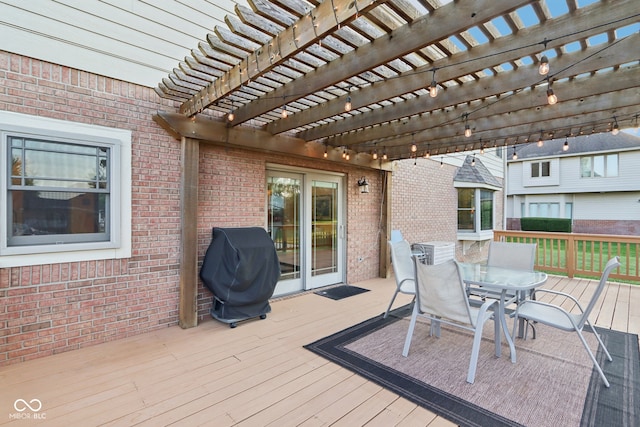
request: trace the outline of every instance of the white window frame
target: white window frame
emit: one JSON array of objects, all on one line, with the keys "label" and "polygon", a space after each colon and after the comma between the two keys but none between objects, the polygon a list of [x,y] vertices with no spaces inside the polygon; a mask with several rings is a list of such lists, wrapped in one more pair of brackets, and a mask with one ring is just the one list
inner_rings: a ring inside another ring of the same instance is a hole
[{"label": "white window frame", "polygon": [[[531,169],[530,177],[533,179],[542,178],[546,178],[551,176],[551,162],[547,160],[545,161],[540,161],[530,162],[530,171]],[[537,175],[534,175],[533,171],[534,167],[534,165],[537,165],[538,173]],[[547,173],[545,176],[543,173],[543,165],[545,165],[546,163],[547,169]]]},{"label": "white window frame", "polygon": [[[607,153],[609,154],[604,154],[588,156],[584,156],[580,158],[580,177],[584,179],[613,178],[620,176],[619,175],[619,158],[618,153]],[[596,159],[600,159],[603,163],[604,170],[602,175],[596,175]],[[585,175],[584,161],[589,161],[589,176]],[[615,164],[615,171],[610,171],[610,162],[611,158]]]},{"label": "white window frame", "polygon": [[[496,191],[501,190],[499,188],[488,185],[464,182],[454,182],[454,186],[457,190],[464,188],[469,189],[473,189],[475,193],[474,200],[474,208],[477,214],[474,218],[474,230],[462,230],[458,229],[459,224],[456,219],[456,225],[457,239],[461,241],[476,241],[493,240],[493,228],[495,228],[496,218]],[[487,190],[492,192],[492,229],[488,230],[481,230],[481,199],[481,190]],[[456,207],[456,213],[459,211]]]},{"label": "white window frame", "polygon": [[[104,127],[3,111],[0,111],[0,162],[3,171],[0,175],[0,268],[68,262],[127,258],[131,256],[131,139],[132,133],[128,130]],[[11,135],[25,135],[36,138],[64,140],[89,145],[93,144],[107,145],[111,150],[110,178],[111,182],[110,206],[111,230],[109,241],[60,244],[50,244],[19,246],[8,246],[9,227],[7,210],[8,202],[8,159],[7,137]]]}]

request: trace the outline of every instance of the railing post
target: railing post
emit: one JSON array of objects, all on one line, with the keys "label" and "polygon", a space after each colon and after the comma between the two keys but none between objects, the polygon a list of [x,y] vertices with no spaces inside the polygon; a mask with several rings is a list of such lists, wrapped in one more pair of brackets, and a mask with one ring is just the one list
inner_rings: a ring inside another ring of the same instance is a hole
[{"label": "railing post", "polygon": [[567,274],[569,278],[573,278],[575,274],[576,268],[576,241],[575,237],[572,233],[568,233],[566,257]]}]

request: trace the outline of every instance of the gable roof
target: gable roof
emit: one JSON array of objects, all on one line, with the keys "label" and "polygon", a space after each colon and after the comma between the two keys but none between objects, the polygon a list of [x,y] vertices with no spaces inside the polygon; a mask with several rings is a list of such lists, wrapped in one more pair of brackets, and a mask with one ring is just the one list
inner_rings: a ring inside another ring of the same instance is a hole
[{"label": "gable roof", "polygon": [[[640,150],[640,137],[624,132],[614,135],[609,132],[590,135],[585,135],[546,140],[540,148],[536,142],[533,142],[516,146],[517,159],[513,160],[512,155],[512,150],[509,150],[508,162],[515,162],[535,158],[558,157],[580,155],[588,153],[611,152],[617,152],[631,150]],[[566,140],[570,149],[566,151],[562,150]]]},{"label": "gable roof", "polygon": [[474,187],[489,187],[495,189],[503,188],[501,184],[496,177],[495,178],[482,162],[474,156],[466,156],[465,160],[462,166],[458,169],[454,178],[454,187],[466,187],[466,185],[459,185],[463,183],[475,184]]}]

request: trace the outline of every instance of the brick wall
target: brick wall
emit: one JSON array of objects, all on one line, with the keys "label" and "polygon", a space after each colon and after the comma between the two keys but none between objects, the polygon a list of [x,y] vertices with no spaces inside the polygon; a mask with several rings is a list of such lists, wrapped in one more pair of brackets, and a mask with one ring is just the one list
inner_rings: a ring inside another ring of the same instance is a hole
[{"label": "brick wall", "polygon": [[153,90],[111,79],[0,51],[0,110],[71,121],[132,130],[132,151],[132,257],[128,259],[64,263],[0,269],[0,365],[48,355],[176,324],[177,320],[179,243],[180,239],[179,206],[180,146],[150,119],[158,109],[175,109],[173,103],[160,100]]},{"label": "brick wall", "polygon": [[407,240],[411,242],[442,241],[456,242],[457,238],[457,192],[453,185],[453,181],[457,168],[446,164],[441,167],[439,161],[419,158],[416,162],[409,160],[397,162],[397,166],[393,173],[392,209],[392,229],[399,229]]},{"label": "brick wall", "polygon": [[[217,145],[201,144],[199,169],[198,248],[199,258],[202,259],[210,242],[213,227],[266,226],[266,174],[267,164],[323,170],[346,174],[345,186],[347,213],[347,283],[354,283],[378,276],[379,240],[378,232],[381,196],[381,177],[377,172],[366,169],[356,169],[329,162],[234,149]],[[200,282],[198,294],[198,312],[201,319],[208,316],[212,301],[212,294]],[[364,175],[370,185],[370,193],[363,195],[357,185],[357,180]]]},{"label": "brick wall", "polygon": [[[453,187],[453,181],[458,168],[445,163],[441,166],[439,159],[428,159],[418,158],[417,161],[407,160],[397,162],[393,175],[392,210],[392,223],[391,228],[400,230],[405,238],[410,242],[445,241],[456,243],[456,259],[461,261],[476,262],[486,259],[488,251],[488,242],[477,242],[470,244],[463,250],[462,242],[457,240],[457,189]],[[503,191],[497,191],[494,197],[495,229],[502,229],[503,207]]]},{"label": "brick wall", "polygon": [[[0,365],[6,365],[175,325],[178,319],[180,232],[180,143],[171,137],[151,119],[157,110],[176,111],[177,104],[162,99],[151,89],[0,51],[0,110],[132,130],[132,257],[128,259],[49,264],[0,269]],[[378,276],[382,175],[377,171],[315,160],[249,151],[202,143],[200,149],[198,223],[198,249],[201,260],[210,242],[212,226],[264,226],[266,219],[265,171],[268,163],[345,173],[347,229],[347,283],[355,283]],[[455,240],[456,191],[451,187],[455,168],[420,159],[415,168],[411,162],[404,162],[393,175],[392,224],[413,241],[436,240]],[[198,309],[200,318],[207,317],[211,304],[211,294],[199,283]],[[369,183],[370,193],[362,194],[356,182],[364,175]]]}]

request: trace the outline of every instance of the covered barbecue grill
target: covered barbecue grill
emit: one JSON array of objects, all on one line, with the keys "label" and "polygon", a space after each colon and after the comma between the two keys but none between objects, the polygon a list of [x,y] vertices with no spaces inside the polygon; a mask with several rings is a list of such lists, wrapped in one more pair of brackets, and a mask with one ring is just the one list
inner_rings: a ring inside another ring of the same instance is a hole
[{"label": "covered barbecue grill", "polygon": [[273,241],[265,230],[259,227],[235,228],[222,228],[214,227],[212,234],[212,240],[206,252],[200,272],[200,278],[208,289],[213,293],[214,301],[210,313],[216,319],[229,324],[232,328],[237,326],[237,322],[255,317],[266,318],[266,314],[271,311],[269,300],[273,294],[280,275],[280,265]]}]

